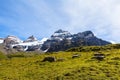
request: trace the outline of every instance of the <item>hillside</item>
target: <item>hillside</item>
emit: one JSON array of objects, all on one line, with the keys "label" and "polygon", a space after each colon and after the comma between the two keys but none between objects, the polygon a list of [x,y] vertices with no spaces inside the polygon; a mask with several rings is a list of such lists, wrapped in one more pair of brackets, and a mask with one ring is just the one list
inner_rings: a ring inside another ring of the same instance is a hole
[{"label": "hillside", "polygon": [[96,51],[103,51],[107,50],[120,49],[120,44],[108,44],[110,45],[100,46],[83,46],[71,48],[65,51],[70,52],[83,52]]},{"label": "hillside", "polygon": [[[119,80],[120,78],[120,56],[120,46],[118,45],[109,45],[106,47],[105,45],[101,50],[97,51],[88,50],[92,48],[88,47],[84,47],[84,50],[80,50],[82,51],[80,52],[75,49],[75,51],[63,52],[57,52],[51,53],[41,54],[30,52],[31,53],[25,52],[21,52],[14,54],[7,54],[7,55],[0,53],[0,80]],[[96,51],[105,55],[105,58],[102,60],[98,60],[94,58],[93,58]],[[54,62],[42,62],[45,57],[49,57],[47,56],[51,56],[56,58],[57,60]],[[73,55],[80,55],[77,57],[73,58],[72,59]],[[92,47],[93,50],[98,47],[93,46],[95,47]],[[117,47],[114,47],[115,46]]]}]

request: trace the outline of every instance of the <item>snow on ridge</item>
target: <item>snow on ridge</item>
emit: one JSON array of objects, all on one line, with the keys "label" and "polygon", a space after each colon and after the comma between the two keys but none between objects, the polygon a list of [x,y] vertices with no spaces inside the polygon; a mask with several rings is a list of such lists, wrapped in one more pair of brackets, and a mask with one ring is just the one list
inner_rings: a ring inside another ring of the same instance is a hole
[{"label": "snow on ridge", "polygon": [[61,33],[55,33],[51,36],[56,36],[67,35],[67,36],[71,34],[68,32],[63,32]]},{"label": "snow on ridge", "polygon": [[48,40],[48,38],[44,38],[39,41],[42,43],[43,43]]},{"label": "snow on ridge", "polygon": [[38,41],[39,40],[30,42],[24,42],[16,44],[11,45],[13,46],[19,46],[17,45],[22,46],[30,46],[41,45],[47,40],[49,39],[47,38],[43,38],[42,40]]},{"label": "snow on ridge", "polygon": [[16,45],[25,46],[33,46],[37,45],[41,45],[43,44],[39,41],[35,41],[31,42],[25,42],[12,45],[14,46],[18,46]]}]

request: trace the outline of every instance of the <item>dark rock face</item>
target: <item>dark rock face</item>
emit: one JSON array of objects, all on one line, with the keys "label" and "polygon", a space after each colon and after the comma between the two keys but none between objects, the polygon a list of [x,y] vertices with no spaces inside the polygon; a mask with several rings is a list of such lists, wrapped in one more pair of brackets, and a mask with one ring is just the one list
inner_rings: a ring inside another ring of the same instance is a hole
[{"label": "dark rock face", "polygon": [[39,51],[40,49],[40,45],[35,45],[33,46],[28,46],[28,49],[25,51]]},{"label": "dark rock face", "polygon": [[61,41],[57,40],[49,40],[44,43],[42,47],[42,50],[44,50],[48,48],[49,48],[48,52],[58,51],[62,50],[62,51],[67,49],[71,47],[71,41],[70,41],[66,39],[65,39]]},{"label": "dark rock face", "polygon": [[86,31],[81,33],[75,34],[73,34],[73,35],[66,31],[60,30],[56,31],[51,37],[52,38],[48,40],[43,44],[42,49],[43,50],[47,49],[48,48],[49,48],[48,52],[59,51],[63,51],[73,47],[86,46],[100,46],[104,45],[111,44],[111,43],[98,38],[95,36],[94,35],[91,31]]},{"label": "dark rock face", "polygon": [[73,38],[87,38],[94,37],[94,34],[90,31],[86,31],[81,33],[75,34],[74,33]]}]

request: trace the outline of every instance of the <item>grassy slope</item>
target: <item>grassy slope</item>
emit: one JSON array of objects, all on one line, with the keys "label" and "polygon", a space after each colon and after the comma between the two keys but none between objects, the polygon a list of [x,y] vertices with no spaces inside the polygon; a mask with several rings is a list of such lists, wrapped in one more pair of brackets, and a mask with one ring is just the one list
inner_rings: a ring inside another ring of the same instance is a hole
[{"label": "grassy slope", "polygon": [[[106,57],[103,61],[99,61],[94,59],[92,59],[94,53],[96,53],[91,51],[87,52],[58,52],[50,54],[40,54],[42,55],[34,54],[34,56],[31,52],[31,54],[26,53],[24,54],[22,53],[23,56],[19,57],[15,57],[8,59],[1,59],[0,62],[0,80],[119,80],[120,78],[120,49],[113,49],[111,50],[101,50],[101,54],[102,53],[106,55]],[[58,59],[63,57],[64,61],[48,62],[41,62],[44,58],[46,56],[54,56]],[[72,59],[72,55],[76,53],[82,55],[78,58]]]}]

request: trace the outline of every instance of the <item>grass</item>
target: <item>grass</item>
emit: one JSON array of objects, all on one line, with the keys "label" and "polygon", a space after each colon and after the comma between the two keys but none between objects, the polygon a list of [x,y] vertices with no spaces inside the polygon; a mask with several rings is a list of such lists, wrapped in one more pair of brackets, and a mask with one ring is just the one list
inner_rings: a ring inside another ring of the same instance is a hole
[{"label": "grass", "polygon": [[[99,51],[104,54],[105,54],[105,59],[101,61],[99,61],[95,59],[92,58],[95,52],[97,51],[85,51],[79,52],[75,51],[65,52],[56,52],[43,54],[31,53],[33,52],[29,53],[19,52],[20,53],[6,55],[6,57],[2,58],[0,57],[0,80],[119,80],[120,78],[120,50],[119,48],[115,49],[111,48],[113,49],[101,50]],[[41,62],[46,56],[51,56],[56,57],[57,60],[63,58],[61,59],[65,59],[63,61],[49,62]],[[81,56],[73,59],[72,56],[73,54],[77,54]],[[0,55],[1,56],[1,53]]]},{"label": "grass", "polygon": [[0,60],[3,59],[7,58],[7,56],[1,52],[0,53]]}]

